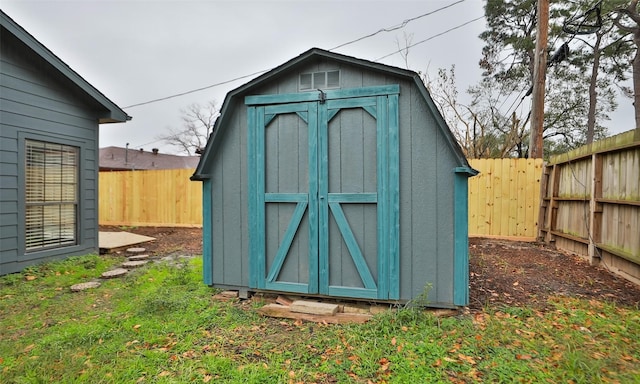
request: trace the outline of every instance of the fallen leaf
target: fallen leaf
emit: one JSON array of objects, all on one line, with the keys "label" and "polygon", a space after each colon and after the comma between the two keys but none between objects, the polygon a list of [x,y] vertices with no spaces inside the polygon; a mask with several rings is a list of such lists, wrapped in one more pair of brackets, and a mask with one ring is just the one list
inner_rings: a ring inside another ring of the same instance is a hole
[{"label": "fallen leaf", "polygon": [[28,345],[28,346],[24,348],[23,353],[27,353],[34,349],[35,348],[35,344],[32,344]]},{"label": "fallen leaf", "polygon": [[171,375],[171,372],[167,371],[163,371],[156,377],[165,377]]},{"label": "fallen leaf", "polygon": [[203,380],[204,383],[207,383],[212,379],[212,375],[210,375],[206,374],[208,375],[204,375]]},{"label": "fallen leaf", "polygon": [[516,359],[521,360],[531,360],[532,358],[532,356],[528,354],[516,354]]},{"label": "fallen leaf", "polygon": [[31,275],[26,275],[25,278],[25,280],[30,281],[32,281],[36,279],[38,277]]},{"label": "fallen leaf", "polygon": [[133,329],[138,329],[142,326],[139,324],[137,324],[133,326]]},{"label": "fallen leaf", "polygon": [[519,282],[517,281],[513,283],[513,286],[518,286],[519,284]]},{"label": "fallen leaf", "polygon": [[391,343],[394,347],[395,346],[397,342],[396,337],[394,337],[391,339]]},{"label": "fallen leaf", "polygon": [[459,353],[458,356],[459,359],[468,363],[475,366],[476,362],[471,356],[469,356]]}]

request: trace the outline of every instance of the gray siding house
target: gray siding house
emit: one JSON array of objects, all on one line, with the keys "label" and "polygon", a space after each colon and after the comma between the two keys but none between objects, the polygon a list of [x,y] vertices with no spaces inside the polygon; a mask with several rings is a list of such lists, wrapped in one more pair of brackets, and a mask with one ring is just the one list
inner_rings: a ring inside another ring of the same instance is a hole
[{"label": "gray siding house", "polygon": [[203,181],[203,250],[205,283],[216,287],[237,289],[243,292],[266,291],[389,302],[407,302],[427,292],[429,304],[437,308],[468,305],[467,178],[478,173],[469,164],[417,74],[413,72],[314,48],[230,92],[226,97],[219,117],[192,180]]},{"label": "gray siding house", "polygon": [[103,95],[4,13],[0,11],[0,268],[0,274],[12,273],[39,262],[98,251],[98,124],[124,122],[130,119],[125,112]]}]

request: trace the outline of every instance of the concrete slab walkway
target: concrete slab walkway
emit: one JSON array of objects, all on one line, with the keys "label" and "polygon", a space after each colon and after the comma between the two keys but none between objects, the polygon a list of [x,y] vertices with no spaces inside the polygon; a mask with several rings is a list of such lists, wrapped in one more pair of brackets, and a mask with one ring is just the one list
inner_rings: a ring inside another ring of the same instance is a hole
[{"label": "concrete slab walkway", "polygon": [[121,232],[105,232],[99,231],[99,243],[100,253],[106,253],[112,250],[128,247],[132,245],[139,244],[150,241],[155,240],[155,238],[131,233],[123,231]]}]

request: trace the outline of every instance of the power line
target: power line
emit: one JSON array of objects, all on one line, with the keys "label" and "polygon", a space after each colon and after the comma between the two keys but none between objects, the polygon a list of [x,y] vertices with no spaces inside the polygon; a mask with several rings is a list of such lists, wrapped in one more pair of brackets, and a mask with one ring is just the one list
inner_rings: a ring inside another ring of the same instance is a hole
[{"label": "power line", "polygon": [[269,70],[263,70],[257,72],[221,82],[207,86],[192,90],[156,99],[123,107],[123,109],[131,108],[135,107],[149,104],[170,99],[204,90],[229,83],[246,78],[261,74]]},{"label": "power line", "polygon": [[457,26],[453,27],[435,35],[429,37],[414,44],[409,45],[391,53],[376,59],[374,61],[378,61],[393,55],[401,52],[407,49],[423,43],[431,40],[437,37],[441,36],[454,30],[458,29],[471,23],[484,18],[484,16],[481,16],[474,19],[468,21]]},{"label": "power line", "polygon": [[[203,87],[147,101],[130,105],[122,108],[123,109],[127,109],[159,102],[182,96],[201,91],[222,85],[228,84],[233,82],[261,74],[271,70],[271,68],[249,74]],[[383,28],[375,32],[337,46],[328,50],[332,51],[337,49],[374,36],[380,33],[394,31],[405,27],[409,22],[428,16],[446,9],[463,2],[467,0],[460,0],[430,12],[405,20],[401,23],[391,27]],[[405,48],[387,55],[373,61],[377,61],[402,51],[403,50],[425,42],[434,38],[440,36],[484,17],[482,16],[455,27]]]},{"label": "power line", "polygon": [[383,28],[373,33],[369,34],[348,42],[344,43],[330,49],[328,51],[332,51],[343,47],[360,41],[374,36],[380,33],[385,32],[389,32],[404,28],[409,22],[431,15],[458,4],[463,2],[466,0],[460,0],[430,12],[425,13],[421,15],[405,20],[401,23],[395,26]]}]

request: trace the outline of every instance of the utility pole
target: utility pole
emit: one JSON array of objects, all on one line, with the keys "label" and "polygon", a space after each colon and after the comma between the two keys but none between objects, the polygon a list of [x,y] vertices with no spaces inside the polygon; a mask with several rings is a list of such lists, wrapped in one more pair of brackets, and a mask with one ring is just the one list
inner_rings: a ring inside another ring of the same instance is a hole
[{"label": "utility pole", "polygon": [[531,126],[530,133],[529,158],[543,158],[543,131],[544,109],[545,81],[546,76],[547,54],[549,14],[549,0],[537,0],[537,7],[536,43],[534,55],[534,68],[533,81],[532,104]]}]

